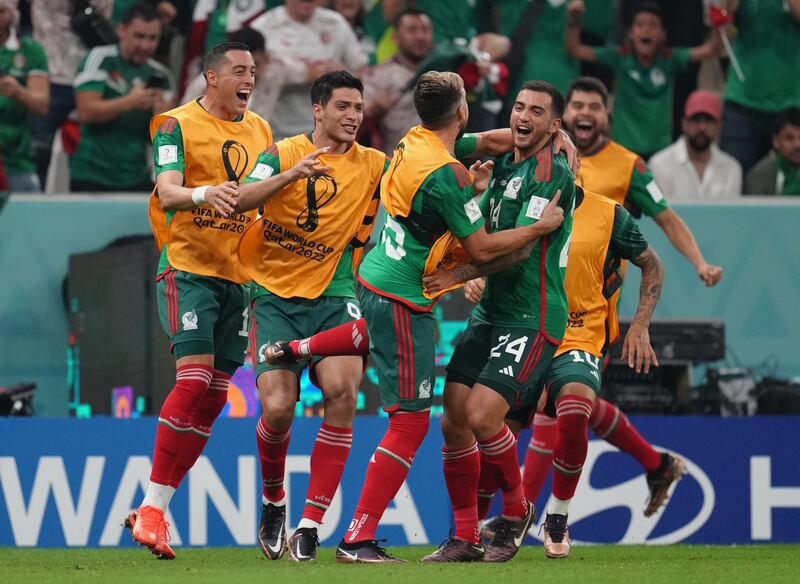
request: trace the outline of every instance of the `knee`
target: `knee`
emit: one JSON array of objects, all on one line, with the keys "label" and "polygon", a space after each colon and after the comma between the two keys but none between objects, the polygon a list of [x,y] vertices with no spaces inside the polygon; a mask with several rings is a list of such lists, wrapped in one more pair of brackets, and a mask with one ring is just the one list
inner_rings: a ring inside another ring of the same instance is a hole
[{"label": "knee", "polygon": [[490,436],[496,433],[495,426],[499,425],[494,420],[490,420],[488,416],[486,416],[484,411],[476,408],[469,408],[466,415],[468,425],[472,432],[476,437],[483,438]]},{"label": "knee", "polygon": [[265,421],[270,428],[276,431],[284,431],[290,427],[294,417],[294,412],[297,395],[297,391],[296,387],[290,387],[288,384],[277,383],[266,386],[259,385],[262,408],[262,414]]},{"label": "knee", "polygon": [[445,412],[441,420],[441,430],[444,438],[445,444],[451,447],[462,444],[469,445],[475,440],[467,420],[463,416],[459,416],[452,413]]},{"label": "knee", "polygon": [[332,407],[339,411],[355,411],[357,391],[357,385],[346,380],[342,380],[331,384],[327,384],[324,390],[324,399],[326,409]]}]

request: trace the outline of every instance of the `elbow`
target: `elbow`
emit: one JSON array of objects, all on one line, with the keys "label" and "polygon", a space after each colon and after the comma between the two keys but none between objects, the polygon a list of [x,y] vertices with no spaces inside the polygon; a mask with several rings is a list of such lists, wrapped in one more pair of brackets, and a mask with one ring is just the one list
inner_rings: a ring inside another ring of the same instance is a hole
[{"label": "elbow", "polygon": [[77,108],[76,110],[78,122],[81,124],[90,124],[95,122],[94,117],[91,112],[86,110],[85,108]]}]

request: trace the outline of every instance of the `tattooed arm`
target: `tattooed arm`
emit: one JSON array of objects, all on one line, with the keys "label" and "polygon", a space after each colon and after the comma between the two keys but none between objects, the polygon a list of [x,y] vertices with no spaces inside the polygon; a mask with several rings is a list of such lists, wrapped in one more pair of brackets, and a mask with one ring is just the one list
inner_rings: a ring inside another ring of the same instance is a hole
[{"label": "tattooed arm", "polygon": [[642,253],[630,261],[641,269],[641,279],[639,303],[637,309],[623,343],[622,360],[627,357],[629,367],[635,368],[636,372],[649,372],[651,362],[658,367],[657,357],[650,343],[649,334],[649,326],[652,315],[660,297],[664,279],[664,266],[651,246],[648,246]]},{"label": "tattooed arm", "polygon": [[459,283],[465,282],[482,276],[501,271],[528,258],[538,238],[519,249],[490,261],[480,264],[466,264],[448,270],[440,268],[433,274],[423,277],[423,284],[426,291],[433,294],[451,287]]}]

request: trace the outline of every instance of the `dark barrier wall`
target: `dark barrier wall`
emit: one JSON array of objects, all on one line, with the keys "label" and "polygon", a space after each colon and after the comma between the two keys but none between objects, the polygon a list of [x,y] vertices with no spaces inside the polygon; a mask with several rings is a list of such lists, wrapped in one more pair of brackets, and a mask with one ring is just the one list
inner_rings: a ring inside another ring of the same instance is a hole
[{"label": "dark barrier wall", "polygon": [[[715,317],[725,321],[730,362],[754,367],[768,358],[779,376],[800,376],[800,314],[797,301],[800,296],[800,206],[792,201],[749,198],[740,203],[709,205],[678,204],[674,206],[686,220],[710,262],[722,264],[726,274],[721,285],[706,290],[686,261],[671,246],[651,219],[642,219],[642,228],[666,264],[666,283],[656,317]],[[148,233],[146,197],[69,197],[12,197],[0,214],[0,386],[24,380],[38,383],[35,406],[40,415],[57,416],[67,415],[66,377],[67,319],[61,296],[61,285],[66,273],[69,254],[98,250],[120,236]],[[638,274],[630,268],[621,306],[621,316],[632,316],[638,294]]]},{"label": "dark barrier wall", "polygon": [[[633,460],[599,439],[591,441],[584,473],[570,511],[571,535],[576,542],[674,543],[679,542],[718,544],[762,542],[800,542],[800,460],[793,445],[800,444],[800,417],[765,417],[745,418],[633,416],[631,421],[658,447],[675,451],[688,461],[689,475],[679,482],[662,513],[647,520],[642,514],[648,492],[641,468]],[[142,488],[148,480],[156,419],[120,420],[97,418],[90,420],[0,419],[0,546],[131,546],[131,538],[120,525],[127,513],[141,502]],[[173,498],[170,519],[173,544],[202,546],[249,546],[255,549],[260,493],[253,419],[221,419],[217,423],[205,453]],[[441,471],[441,434],[434,424],[417,456],[407,481],[379,527],[378,537],[389,537],[389,545],[437,544],[446,537],[452,521]],[[346,530],[358,498],[366,466],[385,429],[386,419],[362,416],[355,421],[353,446],[340,488],[319,535],[324,545],[334,545]],[[320,419],[304,418],[295,421],[287,464],[287,484],[290,529],[298,523],[308,483],[309,458]],[[540,512],[545,508],[549,483],[536,505]],[[527,444],[526,433],[520,441],[521,452]]]}]

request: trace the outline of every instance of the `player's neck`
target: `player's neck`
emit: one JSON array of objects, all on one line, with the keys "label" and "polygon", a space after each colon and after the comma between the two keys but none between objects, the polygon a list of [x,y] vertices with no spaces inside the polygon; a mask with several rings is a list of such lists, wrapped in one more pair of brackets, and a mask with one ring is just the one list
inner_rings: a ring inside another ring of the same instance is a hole
[{"label": "player's neck", "polygon": [[455,147],[455,143],[459,133],[460,133],[460,129],[457,124],[452,127],[449,127],[437,130],[429,130],[439,138],[449,153],[454,156]]},{"label": "player's neck", "polygon": [[240,115],[236,112],[228,111],[223,102],[217,96],[208,94],[201,97],[198,103],[207,113],[219,119],[227,121],[235,121]]},{"label": "player's neck", "polygon": [[530,148],[526,149],[516,148],[514,150],[514,164],[519,163],[532,157],[533,156],[549,144],[553,137],[553,134],[548,134],[538,141]]},{"label": "player's neck", "polygon": [[327,154],[331,154],[333,155],[346,153],[352,145],[352,143],[337,141],[328,136],[321,127],[317,126],[313,131],[311,135],[311,141],[316,148],[329,147]]},{"label": "player's neck", "polygon": [[398,52],[395,56],[395,60],[404,66],[412,70],[416,70],[419,65],[422,61],[422,59],[415,59]]}]

